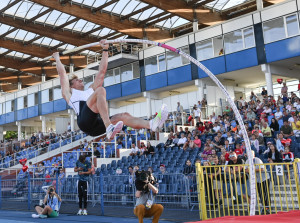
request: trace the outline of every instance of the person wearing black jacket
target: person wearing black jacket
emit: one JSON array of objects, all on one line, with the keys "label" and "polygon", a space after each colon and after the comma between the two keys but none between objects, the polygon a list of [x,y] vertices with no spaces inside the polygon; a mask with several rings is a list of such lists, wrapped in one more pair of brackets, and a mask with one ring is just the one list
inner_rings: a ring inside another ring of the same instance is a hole
[{"label": "person wearing black jacket", "polygon": [[207,174],[209,174],[209,178],[213,180],[214,198],[216,202],[214,203],[217,204],[218,204],[219,201],[221,204],[221,197],[222,199],[221,192],[221,186],[222,188],[221,180],[222,168],[216,166],[220,165],[218,156],[216,155],[214,155],[211,163],[212,167],[208,169]]},{"label": "person wearing black jacket", "polygon": [[146,155],[151,154],[152,156],[155,152],[154,153],[154,148],[148,140],[147,144],[147,148],[146,146],[144,153]]},{"label": "person wearing black jacket", "polygon": [[270,126],[272,133],[273,137],[275,137],[274,132],[280,131],[279,130],[279,126],[278,121],[274,118],[272,118]]},{"label": "person wearing black jacket", "polygon": [[195,173],[195,167],[191,165],[191,161],[189,160],[186,161],[186,166],[184,167],[183,174],[186,175],[192,174]]},{"label": "person wearing black jacket", "polygon": [[164,147],[167,148],[171,145],[173,141],[171,133],[170,135],[169,133],[167,141],[165,142]]},{"label": "person wearing black jacket", "polygon": [[271,144],[270,146],[270,150],[268,154],[268,162],[271,163],[280,163],[282,162],[282,158],[281,154],[277,149],[275,145]]}]

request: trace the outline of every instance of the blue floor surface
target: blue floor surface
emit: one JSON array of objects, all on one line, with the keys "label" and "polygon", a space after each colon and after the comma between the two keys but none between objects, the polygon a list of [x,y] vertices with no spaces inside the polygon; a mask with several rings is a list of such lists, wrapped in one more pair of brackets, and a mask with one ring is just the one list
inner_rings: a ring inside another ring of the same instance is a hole
[{"label": "blue floor surface", "polygon": [[[37,222],[46,223],[50,222],[59,223],[84,222],[91,223],[97,222],[98,223],[100,222],[105,223],[137,223],[139,219],[135,218],[122,218],[118,217],[98,216],[93,215],[83,216],[78,216],[74,215],[62,214],[58,217],[56,218],[38,219],[34,219],[30,216],[35,212],[15,211],[0,210],[0,223],[35,223]],[[147,218],[149,219],[144,219],[144,223],[150,223],[151,219]],[[175,222],[165,221],[161,220],[160,223],[173,223]]]}]

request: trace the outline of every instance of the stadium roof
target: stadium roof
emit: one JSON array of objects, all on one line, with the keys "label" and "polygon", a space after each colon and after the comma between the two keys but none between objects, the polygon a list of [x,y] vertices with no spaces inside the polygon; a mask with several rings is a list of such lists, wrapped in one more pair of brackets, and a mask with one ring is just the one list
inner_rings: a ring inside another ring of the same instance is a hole
[{"label": "stadium roof", "polygon": [[[187,33],[192,31],[192,21],[198,21],[199,29],[216,24],[231,18],[256,10],[256,0],[251,0],[1,0],[0,9],[0,90],[9,92],[17,90],[17,83],[21,82],[23,88],[41,82],[41,77],[44,73],[48,79],[57,77],[56,68],[50,63],[42,62],[42,58],[50,55],[56,51],[60,51],[104,39],[129,38],[146,38],[150,40],[164,41]],[[95,56],[100,48],[93,48],[81,52],[75,56],[64,56],[61,61],[68,66],[72,62],[76,68],[83,68],[87,62],[87,56]],[[283,1],[284,0],[264,0],[264,7]]]}]

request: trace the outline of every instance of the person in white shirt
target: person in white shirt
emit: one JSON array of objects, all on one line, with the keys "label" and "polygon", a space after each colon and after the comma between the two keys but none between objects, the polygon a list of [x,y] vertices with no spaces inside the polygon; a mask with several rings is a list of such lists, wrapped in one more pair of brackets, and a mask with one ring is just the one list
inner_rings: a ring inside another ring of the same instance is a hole
[{"label": "person in white shirt", "polygon": [[187,137],[186,139],[184,132],[183,134],[182,132],[181,137],[178,141],[177,145],[180,147],[183,147],[184,143],[185,144],[187,140]]},{"label": "person in white shirt", "polygon": [[240,100],[237,101],[240,102],[243,107],[246,105],[246,101],[242,98],[244,97],[240,97]]},{"label": "person in white shirt", "polygon": [[282,120],[283,113],[281,112],[279,107],[277,107],[277,110],[275,114],[274,113],[275,116],[275,118],[278,122],[281,118]]},{"label": "person in white shirt", "polygon": [[265,108],[263,112],[264,113],[268,115],[270,115],[272,113],[272,109],[267,105],[266,107],[265,105]]},{"label": "person in white shirt", "polygon": [[214,124],[214,125],[213,129],[215,133],[219,132],[221,128],[220,127],[216,121]]},{"label": "person in white shirt", "polygon": [[198,105],[194,105],[193,111],[196,122],[200,122],[201,118],[201,111],[199,107],[196,106]]},{"label": "person in white shirt", "polygon": [[132,142],[131,151],[129,155],[132,156],[138,155],[139,151],[139,148],[133,143]]}]

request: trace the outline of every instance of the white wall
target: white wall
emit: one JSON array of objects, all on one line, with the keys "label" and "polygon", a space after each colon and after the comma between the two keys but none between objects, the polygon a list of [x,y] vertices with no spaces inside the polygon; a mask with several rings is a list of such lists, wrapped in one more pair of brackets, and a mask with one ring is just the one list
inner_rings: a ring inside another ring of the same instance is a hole
[{"label": "white wall", "polygon": [[57,134],[61,134],[65,132],[66,130],[67,132],[67,128],[69,121],[70,123],[70,119],[68,118],[64,118],[58,117],[60,118],[55,118],[56,132]]}]

